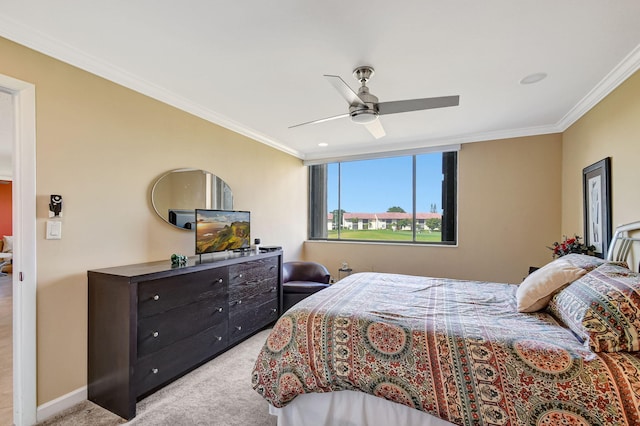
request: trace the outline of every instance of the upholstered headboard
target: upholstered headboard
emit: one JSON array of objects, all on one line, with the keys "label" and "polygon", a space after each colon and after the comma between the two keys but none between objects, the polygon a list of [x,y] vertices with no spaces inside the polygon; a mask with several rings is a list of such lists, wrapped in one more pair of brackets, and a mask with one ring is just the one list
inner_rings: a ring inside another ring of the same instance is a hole
[{"label": "upholstered headboard", "polygon": [[611,241],[606,258],[611,261],[625,261],[628,263],[629,267],[637,271],[640,269],[640,265],[636,262],[637,256],[640,252],[638,248],[633,249],[634,243],[640,242],[640,238],[634,236],[635,233],[640,233],[640,221],[629,223],[630,224],[621,225],[616,228]]}]

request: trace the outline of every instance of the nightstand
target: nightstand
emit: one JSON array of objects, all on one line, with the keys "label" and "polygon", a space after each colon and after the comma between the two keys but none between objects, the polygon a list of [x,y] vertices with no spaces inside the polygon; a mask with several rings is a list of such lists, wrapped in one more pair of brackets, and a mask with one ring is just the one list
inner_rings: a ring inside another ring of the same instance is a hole
[{"label": "nightstand", "polygon": [[338,280],[342,279],[344,273],[344,277],[350,276],[353,271],[353,269],[349,267],[346,268],[342,267],[338,269]]}]

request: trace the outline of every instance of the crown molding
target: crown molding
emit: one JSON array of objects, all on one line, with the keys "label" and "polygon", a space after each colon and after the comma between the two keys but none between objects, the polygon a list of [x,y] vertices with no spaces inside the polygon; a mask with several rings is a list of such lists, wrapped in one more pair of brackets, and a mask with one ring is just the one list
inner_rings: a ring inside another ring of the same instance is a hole
[{"label": "crown molding", "polygon": [[45,35],[41,32],[0,16],[0,35],[14,42],[108,80],[208,121],[301,159],[303,155],[299,152],[274,140],[259,132],[176,94],[122,69],[100,60],[58,40]]},{"label": "crown molding", "polygon": [[584,115],[632,75],[640,68],[640,43],[584,97],[557,123],[557,127],[563,132]]}]

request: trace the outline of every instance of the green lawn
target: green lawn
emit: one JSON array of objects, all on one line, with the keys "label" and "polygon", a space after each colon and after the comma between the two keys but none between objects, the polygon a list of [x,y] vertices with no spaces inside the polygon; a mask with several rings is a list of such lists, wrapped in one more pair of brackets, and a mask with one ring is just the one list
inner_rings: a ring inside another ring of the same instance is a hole
[{"label": "green lawn", "polygon": [[[341,230],[340,235],[340,240],[365,240],[388,241],[412,241],[412,231],[393,231],[388,229],[386,230]],[[417,234],[416,239],[417,242],[441,242],[441,232],[424,232]],[[338,239],[338,231],[328,231],[328,239]]]}]

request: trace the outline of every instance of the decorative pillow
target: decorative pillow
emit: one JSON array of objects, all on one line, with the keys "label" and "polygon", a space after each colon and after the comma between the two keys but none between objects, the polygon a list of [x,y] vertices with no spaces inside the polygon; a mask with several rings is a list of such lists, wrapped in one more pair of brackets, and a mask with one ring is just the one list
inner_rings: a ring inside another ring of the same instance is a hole
[{"label": "decorative pillow", "polygon": [[7,253],[12,253],[13,243],[13,236],[3,236],[3,243],[2,252]]},{"label": "decorative pillow", "polygon": [[565,285],[570,283],[587,273],[585,269],[575,266],[568,260],[563,258],[559,258],[551,262],[527,276],[519,286],[516,293],[517,305],[518,312],[534,312],[545,308],[556,291]]},{"label": "decorative pillow", "polygon": [[623,262],[609,262],[595,269],[572,283],[554,296],[549,304],[549,311],[566,325],[595,352],[640,351],[640,274],[630,271]]},{"label": "decorative pillow", "polygon": [[593,256],[582,254],[572,253],[562,257],[556,260],[562,259],[569,262],[575,266],[584,269],[587,273],[606,263],[606,261],[600,258]]}]

